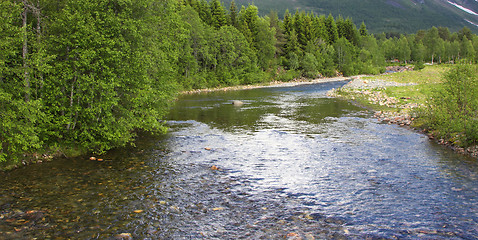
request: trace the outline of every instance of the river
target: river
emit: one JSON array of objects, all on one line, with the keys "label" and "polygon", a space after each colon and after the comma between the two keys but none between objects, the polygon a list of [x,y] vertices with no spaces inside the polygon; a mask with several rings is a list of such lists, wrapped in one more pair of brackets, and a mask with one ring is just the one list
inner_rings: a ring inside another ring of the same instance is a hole
[{"label": "river", "polygon": [[[478,161],[455,153],[429,140],[426,136],[405,127],[379,123],[373,117],[373,113],[348,102],[325,96],[328,90],[342,86],[347,82],[332,82],[290,87],[277,87],[186,95],[180,97],[168,116],[169,134],[154,137],[145,134],[136,142],[136,146],[117,149],[103,156],[104,161],[91,161],[86,157],[63,159],[31,166],[0,174],[0,239],[298,239],[478,239]],[[233,100],[243,101],[244,105],[238,107],[231,104]]]}]

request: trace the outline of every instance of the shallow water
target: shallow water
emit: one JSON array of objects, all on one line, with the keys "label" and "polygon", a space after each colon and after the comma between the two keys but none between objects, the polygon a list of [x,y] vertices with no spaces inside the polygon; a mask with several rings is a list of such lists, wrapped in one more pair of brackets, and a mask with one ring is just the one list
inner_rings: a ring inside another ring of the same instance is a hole
[{"label": "shallow water", "polygon": [[[274,239],[282,238],[324,239],[478,239],[478,161],[455,153],[431,142],[425,136],[407,128],[378,123],[371,113],[348,102],[326,97],[326,91],[339,87],[346,82],[336,82],[292,87],[268,88],[181,96],[169,117],[170,133],[161,137],[144,136],[137,142],[137,148],[123,148],[108,153],[102,162],[90,161],[85,158],[57,160],[20,169],[0,175],[0,238],[11,239],[51,238],[58,239],[112,239],[131,236],[135,239]],[[231,104],[231,100],[241,100],[245,104],[238,108]]]}]

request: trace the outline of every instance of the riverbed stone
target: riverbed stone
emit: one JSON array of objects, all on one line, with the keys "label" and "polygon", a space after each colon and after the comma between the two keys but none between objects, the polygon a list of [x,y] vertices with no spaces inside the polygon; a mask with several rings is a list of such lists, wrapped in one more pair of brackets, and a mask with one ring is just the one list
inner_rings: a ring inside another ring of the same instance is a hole
[{"label": "riverbed stone", "polygon": [[132,234],[130,233],[120,233],[119,235],[118,233],[115,237],[115,239],[122,240],[129,240],[133,239]]},{"label": "riverbed stone", "polygon": [[244,103],[243,102],[238,100],[234,100],[233,102],[232,100],[232,104],[235,106],[239,107],[244,105]]}]

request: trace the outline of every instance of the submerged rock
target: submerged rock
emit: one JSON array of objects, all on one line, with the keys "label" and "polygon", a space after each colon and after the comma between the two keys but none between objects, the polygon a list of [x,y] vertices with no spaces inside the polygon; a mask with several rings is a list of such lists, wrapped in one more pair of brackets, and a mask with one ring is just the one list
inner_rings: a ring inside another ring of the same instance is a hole
[{"label": "submerged rock", "polygon": [[243,102],[238,100],[234,100],[233,102],[232,100],[232,104],[235,106],[239,106],[238,107],[243,105],[244,103]]}]

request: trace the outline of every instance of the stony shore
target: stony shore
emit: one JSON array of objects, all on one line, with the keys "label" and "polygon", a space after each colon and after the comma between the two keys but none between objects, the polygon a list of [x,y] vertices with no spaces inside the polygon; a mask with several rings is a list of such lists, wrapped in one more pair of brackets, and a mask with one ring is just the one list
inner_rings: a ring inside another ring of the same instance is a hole
[{"label": "stony shore", "polygon": [[[388,87],[403,86],[416,85],[412,83],[400,83],[382,80],[366,80],[362,79],[362,76],[355,76],[352,80],[340,89],[333,89],[327,93],[328,96],[333,97],[345,98],[349,100],[356,100],[356,96],[364,97],[368,102],[369,104],[377,106],[382,106],[393,109],[397,109],[397,111],[375,111],[374,116],[381,122],[385,122],[389,124],[396,124],[402,126],[410,126],[415,117],[412,110],[419,107],[418,103],[409,102],[407,98],[399,99],[394,97],[390,97],[382,91]],[[342,95],[343,91],[344,92],[348,93],[347,98]]]},{"label": "stony shore", "polygon": [[290,87],[300,85],[312,84],[328,82],[342,81],[351,80],[351,77],[334,77],[332,78],[328,78],[308,79],[302,78],[293,80],[288,82],[284,82],[276,81],[266,83],[251,85],[243,85],[223,87],[214,88],[198,89],[186,91],[181,92],[180,94],[191,94],[202,93],[222,91],[227,91],[242,90],[259,88],[274,87]]},{"label": "stony shore", "polygon": [[[406,86],[417,85],[414,83],[399,83],[391,81],[379,80],[365,80],[360,77],[362,76],[355,76],[352,81],[345,85],[340,89],[333,89],[326,94],[331,97],[338,97],[354,101],[358,97],[362,97],[369,101],[367,102],[374,106],[383,106],[394,110],[388,111],[381,110],[375,111],[374,117],[380,122],[408,127],[427,135],[429,139],[435,141],[439,144],[449,148],[459,153],[478,158],[478,146],[474,146],[466,148],[460,147],[443,139],[436,138],[433,134],[426,129],[417,128],[413,126],[413,121],[417,118],[416,114],[413,110],[423,106],[422,105],[414,102],[409,98],[404,98],[398,99],[394,97],[389,97],[382,91],[388,87]],[[349,94],[345,97],[341,92],[341,90]]]}]

